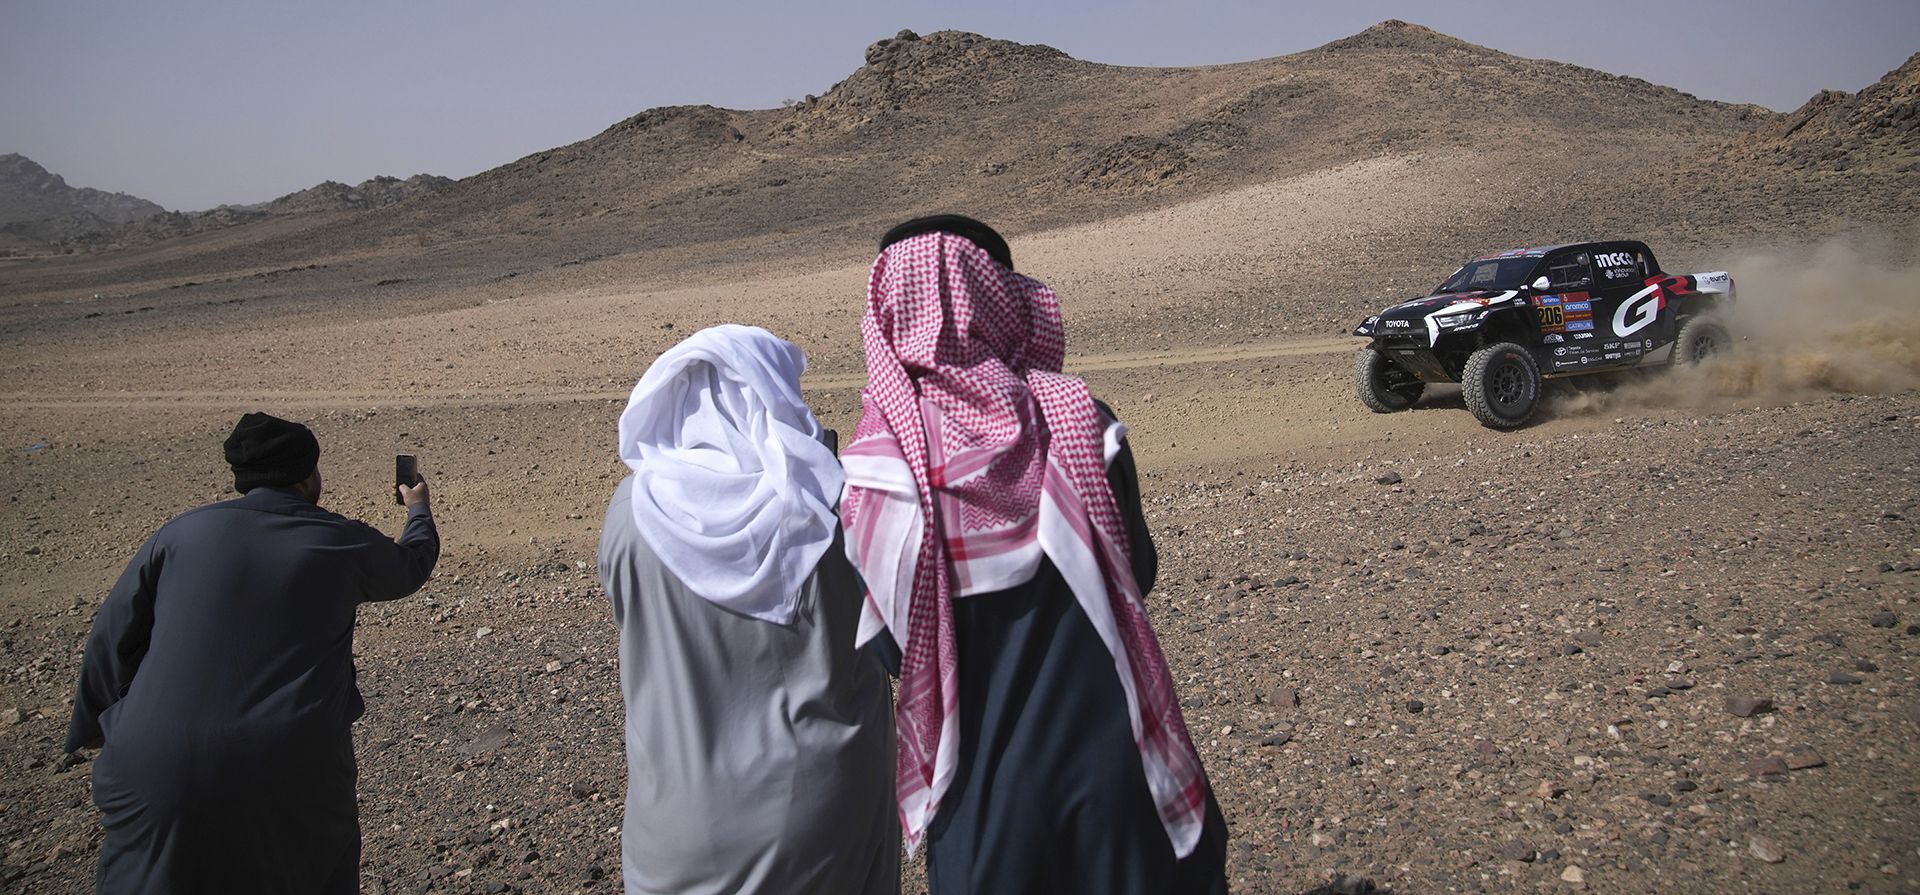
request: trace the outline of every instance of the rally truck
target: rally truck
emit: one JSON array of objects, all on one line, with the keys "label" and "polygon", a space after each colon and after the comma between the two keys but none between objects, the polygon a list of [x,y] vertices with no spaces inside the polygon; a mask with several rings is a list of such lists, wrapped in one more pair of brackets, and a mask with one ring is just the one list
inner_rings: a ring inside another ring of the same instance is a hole
[{"label": "rally truck", "polygon": [[1652,366],[1694,363],[1732,344],[1721,320],[1734,299],[1734,281],[1727,271],[1675,276],[1662,272],[1647,245],[1636,241],[1600,241],[1511,250],[1470,260],[1428,295],[1396,304],[1364,320],[1352,334],[1370,339],[1356,360],[1354,382],[1360,400],[1374,412],[1396,412],[1412,406],[1430,382],[1460,382],[1466,407],[1488,428],[1521,427],[1535,413],[1544,380]]}]

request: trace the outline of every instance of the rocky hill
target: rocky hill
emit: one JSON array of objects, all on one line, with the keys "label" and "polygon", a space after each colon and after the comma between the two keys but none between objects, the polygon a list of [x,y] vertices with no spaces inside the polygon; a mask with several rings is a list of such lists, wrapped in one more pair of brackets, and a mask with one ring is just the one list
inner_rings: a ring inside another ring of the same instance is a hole
[{"label": "rocky hill", "polygon": [[270,214],[286,214],[359,210],[383,207],[418,196],[444,189],[456,182],[449,178],[425,174],[418,174],[405,179],[378,175],[354,187],[330,180],[313,187],[283,196],[256,207]]},{"label": "rocky hill", "polygon": [[[187,240],[121,253],[107,265],[136,280],[309,264],[329,258],[392,259],[410,279],[481,279],[611,257],[645,260],[648,269],[704,269],[720,258],[859,256],[884,225],[912,213],[954,208],[984,216],[1013,233],[1106,219],[1385,157],[1473,157],[1504,172],[1451,215],[1444,232],[1467,243],[1546,240],[1663,227],[1684,240],[1704,239],[1757,215],[1717,199],[1732,180],[1758,207],[1790,209],[1778,222],[1782,234],[1835,226],[1836,214],[1896,217],[1885,190],[1841,202],[1761,154],[1824,155],[1827,149],[1757,149],[1766,139],[1799,141],[1886,119],[1878,141],[1845,150],[1870,155],[1880,146],[1910,146],[1911,67],[1829,111],[1817,107],[1803,126],[1764,108],[1707,101],[1635,78],[1490,50],[1406,22],[1389,21],[1309,51],[1250,62],[1183,68],[1122,67],[1076,59],[1055,49],[951,30],[921,36],[907,30],[872,44],[848,78],[782,108],[751,111],[679,105],[643,111],[586,140],[540,152],[454,183],[420,183],[403,203],[386,199],[422,179],[322,186],[255,209],[227,210],[225,221],[170,222]],[[209,226],[264,219],[266,210],[317,211],[258,227]],[[1381,190],[1422,189],[1417,183],[1382,183]],[[63,278],[43,267],[39,279],[56,287]]]},{"label": "rocky hill", "polygon": [[123,193],[70,186],[61,176],[54,174],[24,155],[11,153],[0,156],[0,225],[70,216],[88,216],[110,224],[121,224],[158,214],[166,210],[156,203]]},{"label": "rocky hill", "polygon": [[166,212],[156,203],[127,194],[73,186],[24,155],[11,153],[0,156],[0,240],[17,243],[46,242],[80,239],[115,230],[122,225]]},{"label": "rocky hill", "polygon": [[1907,173],[1920,172],[1920,53],[1883,78],[1857,94],[1824,90],[1779,123],[1759,131],[1729,154],[1767,164],[1801,170],[1845,171],[1850,170]]},{"label": "rocky hill", "polygon": [[[140,245],[239,226],[278,216],[360,211],[384,207],[451,187],[455,180],[437,175],[419,174],[403,179],[380,175],[353,186],[331,180],[266,202],[247,205],[224,205],[198,212],[173,212],[133,197],[90,190],[73,191],[129,201],[101,204],[115,214],[83,212],[30,217],[36,213],[28,203],[8,203],[21,209],[22,220],[7,224],[2,231],[15,247],[44,251],[47,247],[98,249]],[[44,174],[44,170],[20,156],[3,157],[19,160]],[[56,184],[60,178],[47,175]]]}]

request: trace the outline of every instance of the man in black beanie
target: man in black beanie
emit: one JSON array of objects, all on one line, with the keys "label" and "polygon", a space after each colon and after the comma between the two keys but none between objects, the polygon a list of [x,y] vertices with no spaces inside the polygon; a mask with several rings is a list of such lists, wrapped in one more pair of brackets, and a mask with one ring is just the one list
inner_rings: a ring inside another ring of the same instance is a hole
[{"label": "man in black beanie", "polygon": [[95,616],[76,693],[65,750],[102,749],[92,768],[92,792],[106,828],[95,885],[100,893],[357,893],[360,844],[350,726],[364,711],[351,656],[355,611],[360,602],[399,599],[421,588],[438,560],[439,543],[425,482],[395,487],[408,512],[404,533],[397,543],[370,526],[320,508],[319,444],[308,427],[261,413],[248,413],[224,444],[240,498],[194,509],[168,522],[139,550]]}]

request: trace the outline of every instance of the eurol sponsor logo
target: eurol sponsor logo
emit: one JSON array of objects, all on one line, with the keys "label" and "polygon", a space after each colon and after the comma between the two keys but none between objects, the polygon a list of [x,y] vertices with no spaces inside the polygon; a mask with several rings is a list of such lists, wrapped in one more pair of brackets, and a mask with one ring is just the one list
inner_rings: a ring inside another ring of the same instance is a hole
[{"label": "eurol sponsor logo", "polygon": [[1564,309],[1569,312],[1578,311],[1591,311],[1591,301],[1567,301],[1564,305]]},{"label": "eurol sponsor logo", "polygon": [[1590,320],[1572,320],[1566,321],[1565,328],[1569,331],[1587,332],[1587,334],[1579,337],[1582,338],[1592,337],[1590,331],[1594,329],[1594,321]]}]

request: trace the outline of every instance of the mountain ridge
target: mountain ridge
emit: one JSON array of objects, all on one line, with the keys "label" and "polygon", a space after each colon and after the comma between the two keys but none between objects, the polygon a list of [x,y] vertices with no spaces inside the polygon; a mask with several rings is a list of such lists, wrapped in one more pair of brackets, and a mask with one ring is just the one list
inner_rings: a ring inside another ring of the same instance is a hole
[{"label": "mountain ridge", "polygon": [[[390,257],[414,276],[460,281],[616,257],[652,258],[648,269],[676,269],[722,257],[853,255],[893,219],[928,210],[964,210],[990,219],[1010,234],[1109,218],[1384,156],[1466,152],[1511,159],[1510,195],[1487,194],[1477,227],[1499,232],[1533,219],[1587,232],[1619,227],[1641,232],[1676,204],[1699,200],[1681,223],[1693,234],[1747,223],[1710,200],[1728,182],[1756,196],[1803,188],[1739,150],[1785,128],[1789,117],[1757,106],[1703,100],[1673,88],[1554,60],[1525,58],[1481,47],[1405,21],[1388,20],[1354,35],[1293,54],[1199,67],[1127,67],[1080,60],[1051,47],[955,31],[898,33],[869,45],[856,69],[824,91],[772,109],[738,110],[705,105],[658,106],[621,119],[583,140],[546,149],[393,203],[323,208],[264,228],[238,212],[182,239],[145,238],[103,263],[132,278],[302,265],[334,257]],[[1814,194],[1776,224],[1785,233],[1826,225],[1830,203]],[[1852,208],[1884,216],[1885,208],[1851,197]]]}]

